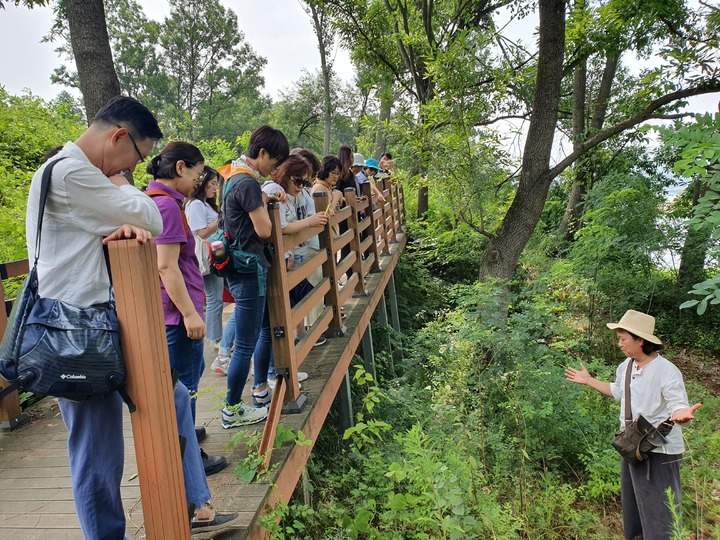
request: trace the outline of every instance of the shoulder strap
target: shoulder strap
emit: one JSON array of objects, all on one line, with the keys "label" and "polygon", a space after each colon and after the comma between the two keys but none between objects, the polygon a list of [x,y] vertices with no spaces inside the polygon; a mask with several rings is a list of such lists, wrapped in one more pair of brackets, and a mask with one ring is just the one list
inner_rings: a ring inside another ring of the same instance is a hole
[{"label": "shoulder strap", "polygon": [[51,178],[53,169],[57,163],[67,158],[65,157],[60,157],[48,163],[43,172],[41,180],[41,189],[38,204],[37,232],[36,237],[34,266],[37,266],[39,258],[41,238],[41,234],[44,212],[50,185]]},{"label": "shoulder strap", "polygon": [[225,182],[222,199],[223,203],[229,194],[235,186],[239,184],[239,182],[245,179],[250,179],[257,182],[251,175],[246,172],[238,172],[232,176]]},{"label": "shoulder strap", "polygon": [[160,189],[151,189],[145,191],[145,194],[153,198],[157,196],[164,196],[169,198],[178,203],[178,207],[180,211],[183,225],[186,236],[189,234],[190,230],[186,215],[185,214],[177,200],[177,199],[170,194]]},{"label": "shoulder strap", "polygon": [[632,375],[632,371],[633,359],[630,357],[626,371],[624,385],[625,390],[624,391],[625,427],[627,427],[632,421],[631,401],[630,390],[630,382]]}]

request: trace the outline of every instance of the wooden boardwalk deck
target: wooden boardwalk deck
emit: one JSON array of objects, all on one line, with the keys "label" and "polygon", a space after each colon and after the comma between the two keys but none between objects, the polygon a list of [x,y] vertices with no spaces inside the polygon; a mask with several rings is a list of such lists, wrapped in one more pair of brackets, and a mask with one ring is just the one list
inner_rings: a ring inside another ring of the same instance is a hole
[{"label": "wooden boardwalk deck", "polygon": [[[54,400],[45,399],[31,409],[32,423],[15,431],[0,433],[0,539],[25,540],[36,539],[51,540],[82,539],[73,500],[66,448],[67,434]],[[228,469],[208,478],[216,509],[240,511],[242,520],[238,529],[217,537],[238,539],[263,537],[263,531],[256,525],[266,503],[276,498],[287,501],[292,493],[312,447],[289,444],[273,452],[270,481],[248,484],[234,475],[234,466],[247,456],[245,443],[232,448],[228,446],[233,436],[241,430],[249,435],[262,430],[264,424],[231,430],[221,429],[219,410],[226,383],[226,378],[209,370],[215,352],[208,348],[205,353],[207,369],[201,383],[203,388],[198,403],[198,425],[206,425],[208,436],[201,446],[209,453],[226,455],[229,463]],[[308,404],[300,414],[283,415],[281,422],[285,427],[301,430],[312,442],[316,439],[353,356],[357,350],[374,311],[384,292],[406,242],[405,234],[398,234],[398,242],[390,245],[391,254],[380,257],[382,272],[367,275],[366,282],[368,295],[349,299],[345,305],[347,332],[345,336],[331,339],[326,345],[314,348],[300,368],[310,374],[310,379],[303,383],[302,393],[308,396]],[[125,438],[126,460],[122,491],[127,520],[127,538],[145,539],[142,511],[130,420],[125,414]]]}]

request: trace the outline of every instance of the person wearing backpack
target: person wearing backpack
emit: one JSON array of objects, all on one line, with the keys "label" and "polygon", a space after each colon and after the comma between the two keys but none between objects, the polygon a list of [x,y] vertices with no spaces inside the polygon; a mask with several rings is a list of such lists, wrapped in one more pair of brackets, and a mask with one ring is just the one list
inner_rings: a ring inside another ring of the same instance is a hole
[{"label": "person wearing backpack", "polygon": [[[224,187],[223,200],[223,224],[233,269],[226,277],[229,289],[235,301],[235,341],[227,376],[228,391],[222,413],[222,426],[227,429],[263,421],[267,416],[267,408],[263,406],[255,408],[242,401],[242,394],[248,378],[251,360],[262,325],[265,308],[267,271],[274,257],[266,240],[270,238],[272,227],[266,204],[276,200],[263,193],[260,187],[260,179],[268,176],[289,156],[289,143],[282,132],[269,126],[262,126],[253,132],[249,141],[246,155],[233,163]],[[263,366],[255,365],[255,373],[268,373],[268,358]],[[254,390],[262,392],[267,385],[262,386]],[[283,193],[279,200],[286,198]]]}]

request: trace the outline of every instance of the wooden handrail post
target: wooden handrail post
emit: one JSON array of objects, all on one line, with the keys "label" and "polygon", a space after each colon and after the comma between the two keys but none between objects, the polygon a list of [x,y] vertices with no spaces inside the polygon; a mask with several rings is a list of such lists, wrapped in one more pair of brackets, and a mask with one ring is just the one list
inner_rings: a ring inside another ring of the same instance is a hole
[{"label": "wooden handrail post", "polygon": [[[319,235],[319,244],[321,250],[325,250],[327,254],[327,258],[322,267],[322,271],[323,277],[328,277],[331,281],[330,291],[325,296],[325,305],[333,307],[333,316],[326,334],[327,338],[345,336],[346,328],[342,323],[339,300],[339,293],[336,254],[334,247],[334,227],[328,222]],[[316,212],[325,212],[330,202],[330,199],[327,193],[319,192],[313,194]]]},{"label": "wooden handrail post", "polygon": [[[379,260],[378,242],[377,233],[377,222],[373,208],[372,197],[372,189],[370,183],[367,182],[362,185],[363,195],[369,200],[369,206],[367,211],[370,222],[370,233],[372,237],[371,251],[374,255],[374,260],[371,266],[371,272],[375,273],[381,271]],[[378,206],[382,203],[378,200]]]},{"label": "wooden handrail post", "polygon": [[405,205],[404,190],[402,185],[401,183],[398,187],[398,191],[400,203],[400,218],[402,221],[402,223],[405,223],[406,214],[405,211]]},{"label": "wooden handrail post", "polygon": [[349,206],[354,210],[348,220],[348,228],[353,230],[354,232],[350,245],[351,250],[357,255],[352,265],[353,272],[357,273],[358,279],[353,296],[362,296],[367,295],[364,276],[362,270],[362,253],[360,245],[360,237],[358,213],[357,207],[358,203],[356,192],[354,188],[345,188],[344,195],[347,206]]},{"label": "wooden handrail post", "polygon": [[294,339],[294,329],[290,304],[288,279],[284,256],[285,251],[282,232],[280,224],[280,203],[270,203],[268,209],[272,225],[271,242],[275,248],[275,260],[268,271],[267,288],[267,303],[272,341],[272,348],[276,371],[284,372],[287,385],[286,401],[297,402],[301,396],[299,391]]},{"label": "wooden handrail post", "polygon": [[388,229],[387,228],[388,240],[389,242],[394,243],[398,242],[396,231],[396,225],[395,214],[397,202],[395,198],[394,183],[388,191],[389,195],[389,214],[386,222]]},{"label": "wooden handrail post", "polygon": [[171,376],[171,372],[160,292],[155,246],[153,241],[140,245],[134,240],[110,241],[109,252],[118,314],[121,330],[121,342],[128,375],[128,391],[138,409],[131,417],[146,535],[148,539],[156,540],[173,539],[190,540],[190,531]]},{"label": "wooden handrail post", "polygon": [[[29,268],[27,259],[25,260],[0,264],[0,342],[5,332],[8,322],[9,310],[11,306],[11,302],[6,299],[6,295],[2,280],[7,277],[16,277],[29,273]],[[19,398],[19,392],[16,390],[0,401],[0,430],[13,430],[29,422],[31,417],[21,412]],[[4,388],[10,384],[7,380],[0,376],[0,389]]]},{"label": "wooden handrail post", "polygon": [[388,230],[387,215],[387,209],[389,205],[389,190],[384,190],[383,194],[386,198],[385,202],[382,203],[380,217],[381,231],[383,242],[383,248],[381,253],[384,255],[390,255],[389,242]]},{"label": "wooden handrail post", "polygon": [[399,185],[395,184],[393,187],[393,191],[395,203],[394,211],[395,227],[395,233],[396,237],[401,232],[401,228],[403,217],[401,214],[401,205],[400,198]]}]

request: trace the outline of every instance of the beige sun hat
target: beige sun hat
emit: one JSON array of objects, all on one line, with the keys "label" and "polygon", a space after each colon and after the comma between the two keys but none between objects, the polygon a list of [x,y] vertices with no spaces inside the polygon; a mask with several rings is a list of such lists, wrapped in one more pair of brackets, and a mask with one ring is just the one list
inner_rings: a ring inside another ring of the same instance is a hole
[{"label": "beige sun hat", "polygon": [[661,340],[654,335],[655,318],[649,315],[633,310],[628,310],[623,316],[618,323],[607,323],[606,326],[611,329],[623,329],[643,339],[662,346]]}]

